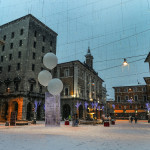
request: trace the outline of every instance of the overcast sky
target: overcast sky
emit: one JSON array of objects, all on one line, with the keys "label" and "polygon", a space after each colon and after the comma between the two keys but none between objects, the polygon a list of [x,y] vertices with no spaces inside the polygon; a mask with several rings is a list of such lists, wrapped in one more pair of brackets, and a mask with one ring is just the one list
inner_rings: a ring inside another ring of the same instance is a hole
[{"label": "overcast sky", "polygon": [[[137,85],[139,81],[141,85],[145,84],[143,77],[149,77],[149,71],[148,64],[143,62],[150,50],[150,0],[20,0],[0,0],[0,25],[21,17],[30,13],[40,20],[56,32],[58,33],[57,46],[57,55],[60,63],[63,62],[75,60],[85,61],[85,56],[88,46],[90,46],[91,52],[94,57],[94,69],[104,81],[108,92],[108,98],[114,98],[114,92],[112,87],[117,86]],[[128,67],[122,67],[123,58],[127,58],[129,65]]]}]

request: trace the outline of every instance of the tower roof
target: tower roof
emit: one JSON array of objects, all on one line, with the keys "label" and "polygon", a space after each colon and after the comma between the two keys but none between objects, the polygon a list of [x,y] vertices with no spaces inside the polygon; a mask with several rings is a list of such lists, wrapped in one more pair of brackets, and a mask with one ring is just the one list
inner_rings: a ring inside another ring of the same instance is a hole
[{"label": "tower roof", "polygon": [[90,47],[88,45],[87,55],[86,53],[85,57],[91,56],[89,57],[93,57],[91,54]]}]

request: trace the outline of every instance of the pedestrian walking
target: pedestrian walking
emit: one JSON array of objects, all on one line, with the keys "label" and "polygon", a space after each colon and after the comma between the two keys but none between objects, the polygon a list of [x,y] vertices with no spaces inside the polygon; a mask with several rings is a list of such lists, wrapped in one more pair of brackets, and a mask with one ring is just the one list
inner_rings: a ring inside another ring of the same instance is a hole
[{"label": "pedestrian walking", "polygon": [[137,123],[137,117],[135,115],[135,123]]},{"label": "pedestrian walking", "polygon": [[129,124],[131,121],[131,116],[129,116]]},{"label": "pedestrian walking", "polygon": [[131,122],[132,124],[133,119],[132,115],[131,118]]}]

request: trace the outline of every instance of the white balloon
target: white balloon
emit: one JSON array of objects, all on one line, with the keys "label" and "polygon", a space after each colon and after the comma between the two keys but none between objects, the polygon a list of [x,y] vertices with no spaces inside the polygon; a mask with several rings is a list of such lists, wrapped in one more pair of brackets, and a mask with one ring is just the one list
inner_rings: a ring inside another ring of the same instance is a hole
[{"label": "white balloon", "polygon": [[46,70],[41,71],[38,75],[38,80],[40,84],[44,86],[48,86],[49,81],[52,79],[52,76],[50,72]]},{"label": "white balloon", "polygon": [[55,79],[50,80],[48,84],[48,89],[49,93],[53,95],[57,95],[60,94],[63,88],[63,84],[61,80],[57,78],[53,78]]},{"label": "white balloon", "polygon": [[45,56],[44,54],[43,63],[45,66],[47,68],[51,70],[52,68],[53,70],[54,66],[55,68],[58,62],[58,60],[55,54],[53,53],[47,53]]}]

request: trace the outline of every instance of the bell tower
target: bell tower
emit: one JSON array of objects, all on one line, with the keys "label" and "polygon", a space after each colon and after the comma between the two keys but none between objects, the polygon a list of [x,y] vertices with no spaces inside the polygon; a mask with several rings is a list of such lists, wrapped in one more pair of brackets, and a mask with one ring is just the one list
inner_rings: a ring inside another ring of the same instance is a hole
[{"label": "bell tower", "polygon": [[88,50],[86,56],[85,54],[86,59],[86,63],[89,67],[93,69],[93,56],[92,56],[90,51],[90,47],[88,47]]}]

